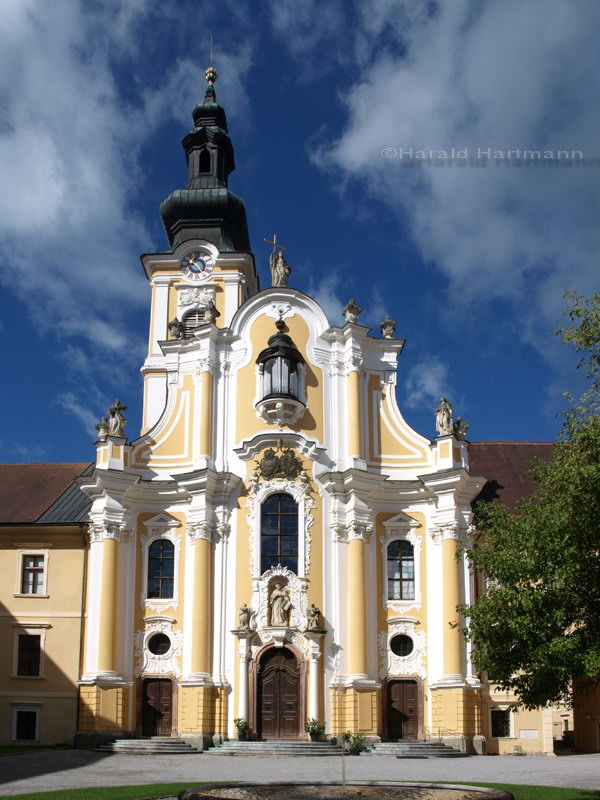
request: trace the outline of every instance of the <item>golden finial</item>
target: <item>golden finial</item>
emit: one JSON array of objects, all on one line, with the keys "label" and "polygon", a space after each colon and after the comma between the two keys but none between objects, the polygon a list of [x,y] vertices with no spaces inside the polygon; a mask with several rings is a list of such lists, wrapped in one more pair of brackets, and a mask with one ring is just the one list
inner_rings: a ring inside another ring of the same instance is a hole
[{"label": "golden finial", "polygon": [[213,66],[209,66],[205,72],[205,77],[210,87],[213,85],[217,78],[217,74],[216,70]]}]

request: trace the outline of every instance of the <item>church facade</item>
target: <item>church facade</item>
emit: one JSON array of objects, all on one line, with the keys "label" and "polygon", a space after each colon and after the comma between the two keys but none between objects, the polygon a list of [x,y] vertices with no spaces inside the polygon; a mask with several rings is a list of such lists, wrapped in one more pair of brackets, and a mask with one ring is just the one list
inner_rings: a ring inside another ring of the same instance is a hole
[{"label": "church facade", "polygon": [[233,153],[223,109],[216,103],[213,72],[209,70],[205,101],[193,110],[194,130],[184,138],[189,182],[162,202],[161,211],[171,250],[142,257],[152,292],[149,350],[144,366],[144,427],[141,437],[129,445],[120,430],[118,409],[101,429],[94,475],[80,484],[92,500],[80,730],[94,730],[118,720],[124,731],[212,736],[233,736],[235,719],[244,718],[260,738],[301,738],[307,717],[324,721],[332,735],[350,730],[375,738],[420,738],[437,729],[469,742],[480,733],[480,682],[473,669],[455,608],[472,597],[472,579],[458,546],[469,533],[471,502],[485,481],[469,473],[466,442],[444,407],[438,413],[439,436],[433,443],[409,428],[395,403],[396,363],[405,342],[393,336],[393,321],[382,322],[382,334],[374,337],[358,320],[360,308],[349,302],[343,327],[332,326],[315,300],[288,285],[290,269],[276,243],[271,257],[272,287],[260,292],[248,238],[243,202],[227,188]]},{"label": "church facade", "polygon": [[76,478],[79,489],[88,498],[86,563],[81,612],[81,658],[77,674],[79,735],[179,735],[203,747],[236,735],[236,720],[246,720],[257,739],[306,739],[305,721],[316,718],[334,736],[347,731],[364,734],[367,740],[439,738],[468,752],[495,750],[552,751],[552,712],[511,712],[509,697],[497,697],[475,671],[455,607],[474,600],[476,585],[460,546],[471,537],[472,502],[487,480],[470,467],[466,427],[443,398],[435,416],[438,435],[432,442],[407,426],[396,403],[397,360],[405,342],[394,335],[395,322],[386,318],[376,336],[359,322],[360,307],[349,301],[343,327],[332,326],[316,301],[293,287],[293,275],[275,238],[271,261],[272,287],[260,290],[249,242],[244,205],[227,187],[234,160],[224,111],[215,99],[214,70],[208,69],[206,99],[193,110],[194,128],[183,140],[189,172],[186,187],[173,192],[160,206],[170,249],[141,257],[152,292],[148,354],[142,368],[144,383],[143,430],[132,443],[125,437],[125,408],[117,400],[99,426],[95,465]]}]

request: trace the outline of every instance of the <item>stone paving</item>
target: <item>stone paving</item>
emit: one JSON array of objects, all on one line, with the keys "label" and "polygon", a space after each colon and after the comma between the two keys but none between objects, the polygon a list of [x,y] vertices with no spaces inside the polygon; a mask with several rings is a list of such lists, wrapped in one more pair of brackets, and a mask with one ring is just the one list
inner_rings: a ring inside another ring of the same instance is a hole
[{"label": "stone paving", "polygon": [[[203,781],[243,781],[254,782],[305,781],[308,777],[316,781],[341,781],[341,757],[326,757],[315,759],[300,757],[227,757],[202,754],[179,756],[139,756],[101,753],[82,750],[63,750],[0,757],[0,797],[29,792],[82,787],[132,785],[155,782],[193,784]],[[600,754],[553,757],[517,756],[473,757],[453,760],[441,759],[399,760],[394,757],[345,757],[347,780],[378,780],[441,781],[445,783],[483,782],[550,785],[600,790]]]}]

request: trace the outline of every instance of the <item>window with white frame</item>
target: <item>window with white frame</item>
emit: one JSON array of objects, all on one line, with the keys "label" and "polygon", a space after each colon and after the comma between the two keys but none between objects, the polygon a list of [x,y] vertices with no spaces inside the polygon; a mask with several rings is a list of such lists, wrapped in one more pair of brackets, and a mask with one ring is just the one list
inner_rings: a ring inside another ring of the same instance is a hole
[{"label": "window with white frame", "polygon": [[48,551],[39,549],[18,550],[17,573],[16,589],[15,594],[25,596],[47,596]]},{"label": "window with white frame", "polygon": [[141,537],[142,561],[141,604],[148,606],[156,612],[164,611],[168,607],[176,605],[178,601],[178,563],[181,540],[181,536],[176,532],[176,528],[180,526],[180,521],[166,513],[161,513],[143,523],[148,531]]},{"label": "window with white frame", "polygon": [[286,493],[276,493],[269,496],[261,505],[260,547],[261,551],[261,574],[273,567],[280,565],[285,566],[293,572],[298,574],[298,505],[293,497]]},{"label": "window with white frame", "polygon": [[11,739],[14,741],[38,741],[40,737],[39,735],[41,704],[29,703],[14,703],[12,709],[12,726]]},{"label": "window with white frame", "polygon": [[173,598],[174,580],[175,546],[170,540],[161,538],[153,541],[148,550],[147,593],[147,599],[160,598]]},{"label": "window with white frame", "polygon": [[415,596],[414,546],[405,539],[390,542],[387,548],[387,562],[388,600],[413,600]]}]

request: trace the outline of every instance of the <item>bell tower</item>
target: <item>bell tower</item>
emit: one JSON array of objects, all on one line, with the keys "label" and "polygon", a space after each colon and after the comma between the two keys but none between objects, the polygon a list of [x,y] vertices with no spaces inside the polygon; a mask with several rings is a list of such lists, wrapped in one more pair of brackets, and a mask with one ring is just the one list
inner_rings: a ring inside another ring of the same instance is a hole
[{"label": "bell tower", "polygon": [[162,344],[174,339],[194,339],[209,324],[216,334],[218,329],[227,328],[239,306],[260,289],[250,246],[244,201],[228,189],[229,176],[235,168],[234,151],[229,135],[225,110],[217,102],[214,85],[218,75],[212,66],[205,71],[207,83],[204,100],[192,110],[194,127],[182,140],[188,171],[186,186],[170,193],[161,204],[160,211],[170,248],[164,253],[142,255],[141,259],[152,290],[149,344],[147,357],[142,368],[144,379],[144,408],[142,433],[147,432],[158,421],[165,406],[167,391],[167,352]]}]

